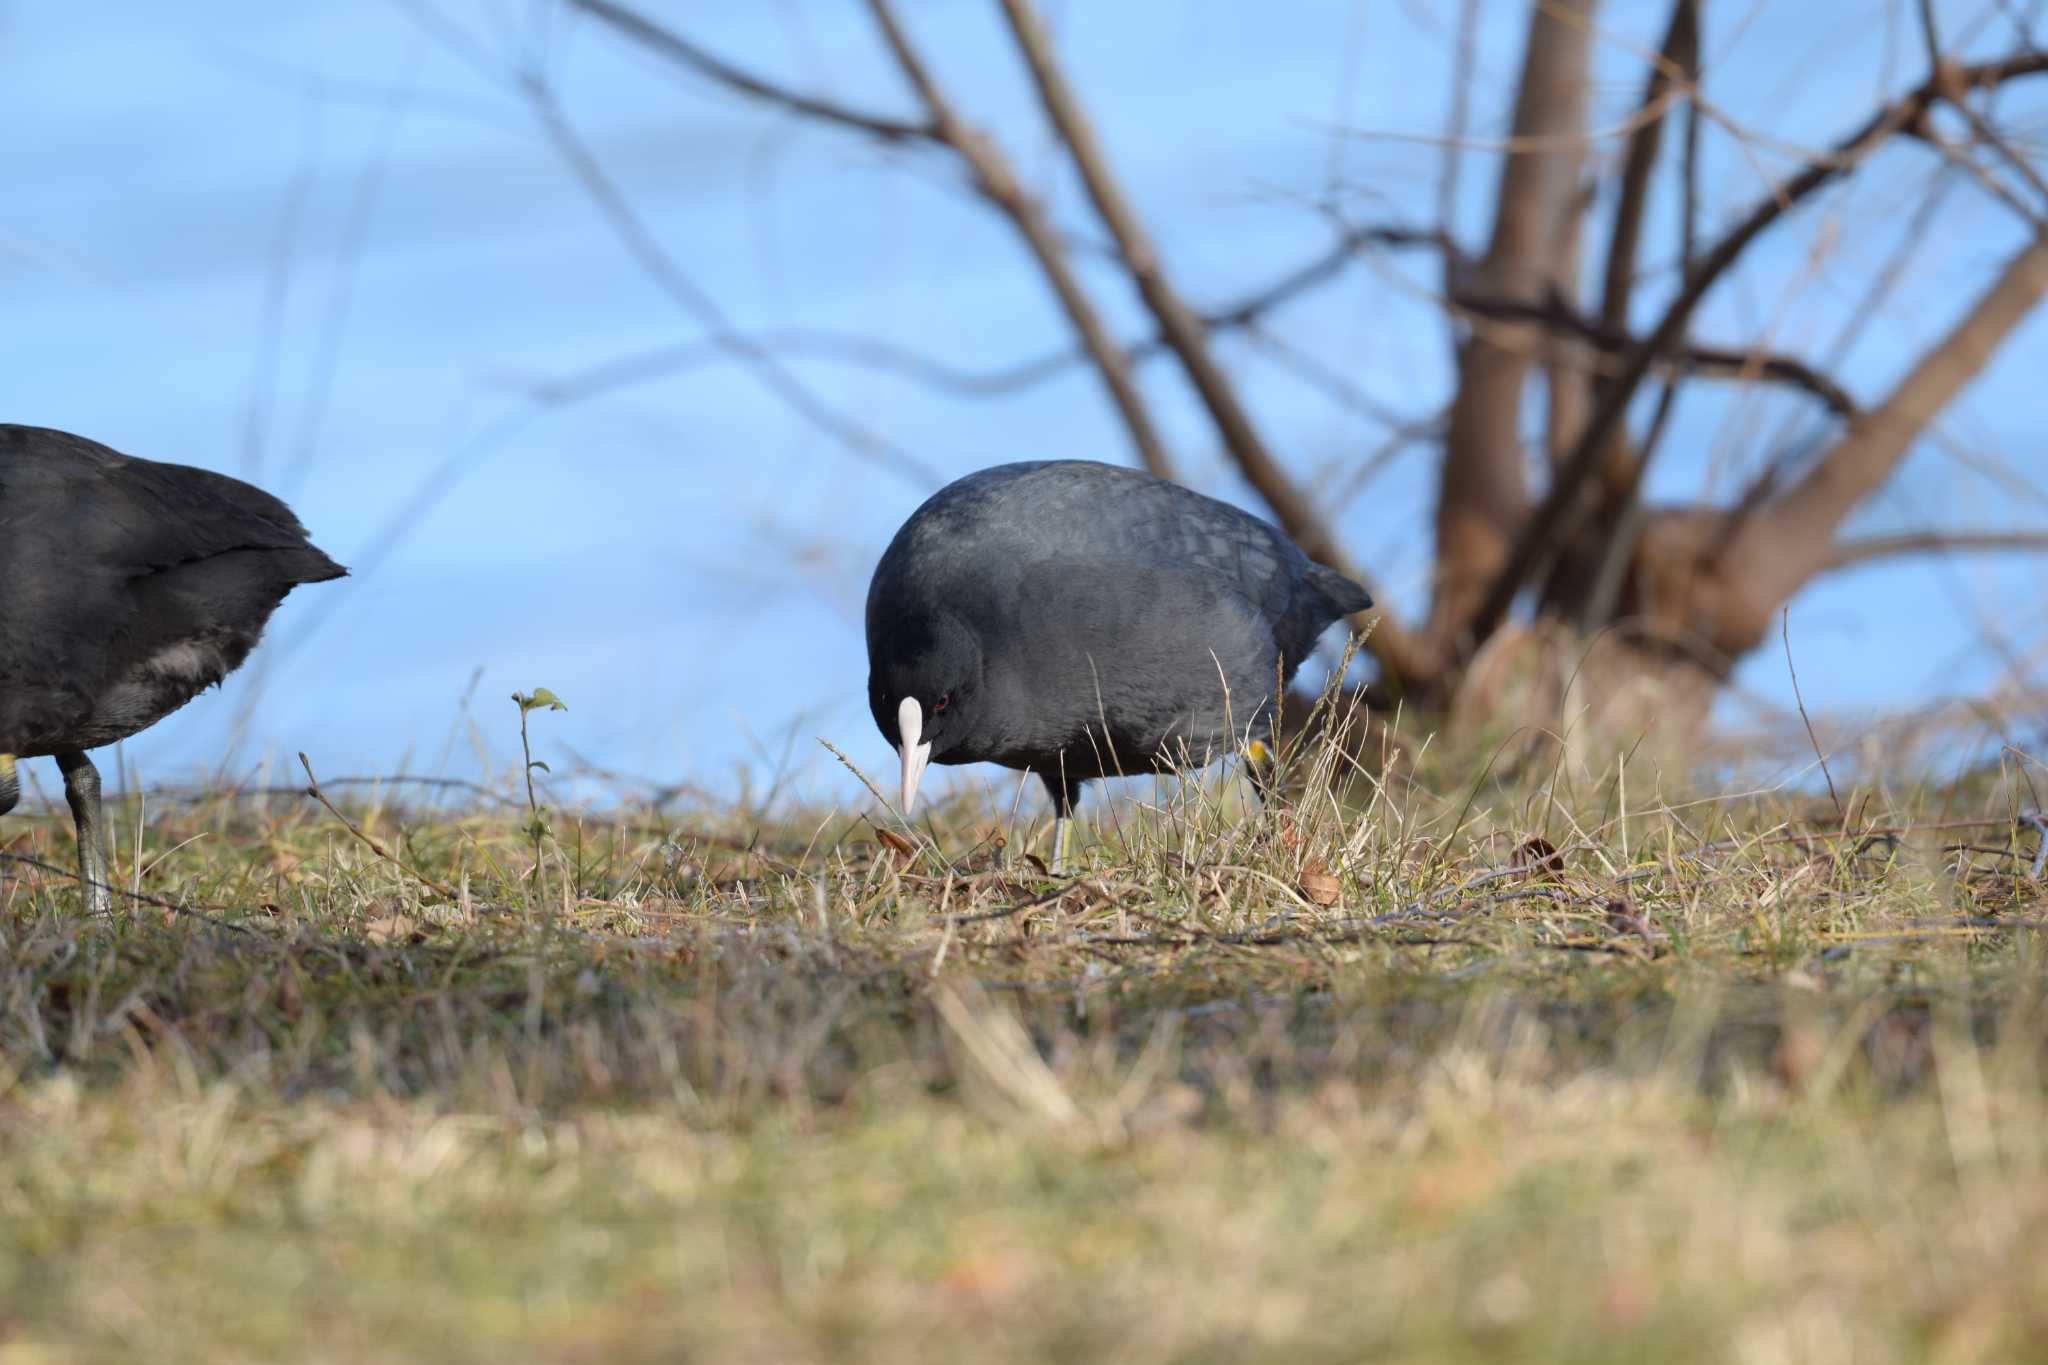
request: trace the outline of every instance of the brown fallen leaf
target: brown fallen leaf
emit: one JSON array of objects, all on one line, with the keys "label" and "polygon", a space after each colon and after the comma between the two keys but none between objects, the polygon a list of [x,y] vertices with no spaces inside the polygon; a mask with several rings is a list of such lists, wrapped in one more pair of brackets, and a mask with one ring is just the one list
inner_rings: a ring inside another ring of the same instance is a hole
[{"label": "brown fallen leaf", "polygon": [[1554,844],[1542,836],[1532,836],[1517,847],[1510,860],[1511,866],[1536,872],[1553,874],[1563,872],[1565,864],[1563,856]]},{"label": "brown fallen leaf", "polygon": [[1313,904],[1326,907],[1336,904],[1340,898],[1342,888],[1339,879],[1323,870],[1320,863],[1312,860],[1298,874],[1297,883],[1303,898]]},{"label": "brown fallen leaf", "polygon": [[890,830],[878,827],[875,831],[880,842],[897,856],[899,863],[906,863],[915,857],[916,847],[911,841]]}]

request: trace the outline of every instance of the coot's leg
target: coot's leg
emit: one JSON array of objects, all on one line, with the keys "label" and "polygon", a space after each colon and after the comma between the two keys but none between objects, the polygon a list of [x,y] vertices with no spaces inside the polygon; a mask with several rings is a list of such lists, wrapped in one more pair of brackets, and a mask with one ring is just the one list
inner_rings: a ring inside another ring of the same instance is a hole
[{"label": "coot's leg", "polygon": [[1082,781],[1062,774],[1055,776],[1040,773],[1054,804],[1055,818],[1054,845],[1050,868],[1052,875],[1063,875],[1074,807],[1079,799]]},{"label": "coot's leg", "polygon": [[104,847],[100,777],[90,759],[80,750],[56,755],[64,779],[66,796],[75,822],[85,905],[88,914],[107,914],[112,908],[111,875]]},{"label": "coot's leg", "polygon": [[19,787],[16,758],[13,754],[0,753],[0,815],[4,815],[13,809],[19,798]]}]

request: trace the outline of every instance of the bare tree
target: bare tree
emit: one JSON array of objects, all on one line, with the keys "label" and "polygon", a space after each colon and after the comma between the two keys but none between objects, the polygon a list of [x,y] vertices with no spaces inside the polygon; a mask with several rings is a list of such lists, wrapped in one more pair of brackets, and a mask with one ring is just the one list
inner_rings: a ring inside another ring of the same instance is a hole
[{"label": "bare tree", "polygon": [[[1127,284],[1151,318],[1151,335],[1115,338],[1075,266],[1076,243],[1058,230],[994,139],[974,125],[891,0],[863,0],[911,99],[910,113],[873,113],[754,73],[626,0],[569,0],[604,29],[732,94],[802,119],[949,160],[1019,241],[1074,331],[1073,350],[1028,360],[1003,374],[967,375],[891,346],[795,336],[757,341],[771,354],[832,345],[960,394],[999,392],[1082,363],[1095,370],[1140,462],[1169,478],[1176,467],[1132,372],[1156,360],[1178,366],[1241,477],[1309,554],[1371,582],[1340,541],[1326,497],[1274,453],[1212,341],[1232,329],[1284,347],[1264,321],[1278,305],[1331,279],[1364,250],[1432,251],[1441,258],[1443,315],[1457,376],[1440,420],[1406,425],[1399,438],[1440,441],[1430,601],[1392,604],[1362,626],[1379,671],[1375,691],[1431,714],[1481,710],[1533,641],[1553,674],[1552,706],[1567,676],[1596,703],[1634,694],[1689,728],[1738,659],[1768,638],[1783,603],[1818,574],[1883,556],[2048,547],[2048,537],[1999,527],[1845,540],[1843,530],[2048,291],[2048,183],[2027,142],[2000,129],[1992,100],[2002,88],[2048,72],[2048,58],[2013,8],[2000,8],[2013,43],[2006,55],[1962,61],[1944,47],[1932,0],[1919,3],[1919,82],[1843,119],[1844,134],[1771,185],[1717,232],[1703,226],[1698,181],[1702,138],[1751,138],[1750,123],[1709,101],[1703,0],[1672,0],[1660,47],[1643,54],[1639,93],[1619,128],[1594,129],[1588,76],[1601,35],[1599,0],[1530,0],[1508,136],[1490,147],[1469,138],[1473,2],[1465,4],[1455,38],[1464,68],[1451,97],[1438,214],[1453,212],[1460,165],[1480,154],[1496,159],[1495,193],[1485,240],[1469,251],[1451,224],[1338,222],[1329,253],[1278,270],[1231,305],[1205,308],[1182,289],[1115,168],[1033,0],[991,0]],[[1754,246],[1899,143],[1922,146],[2014,215],[2026,237],[1952,317],[1929,326],[1918,358],[1888,391],[1860,401],[1819,362],[1756,342],[1704,344],[1691,335],[1700,306],[1748,260]],[[1745,487],[1678,507],[1645,504],[1645,477],[1666,440],[1672,408],[1692,386],[1733,382],[1776,386],[1811,399],[1829,434],[1789,455],[1758,459]],[[1648,242],[1652,221],[1674,221],[1676,241]],[[1319,382],[1345,387],[1342,361],[1322,364]],[[1660,193],[1676,212],[1649,212]],[[1645,269],[1649,253],[1675,266]]]}]

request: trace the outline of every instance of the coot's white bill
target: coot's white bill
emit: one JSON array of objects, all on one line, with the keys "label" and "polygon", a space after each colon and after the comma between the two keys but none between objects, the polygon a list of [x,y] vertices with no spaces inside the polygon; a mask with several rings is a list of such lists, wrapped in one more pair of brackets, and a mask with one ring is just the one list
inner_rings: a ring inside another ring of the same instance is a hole
[{"label": "coot's white bill", "polygon": [[932,746],[929,741],[921,742],[923,719],[920,703],[914,697],[905,697],[898,706],[899,751],[902,763],[901,810],[906,817],[911,812],[922,775],[929,761]]}]

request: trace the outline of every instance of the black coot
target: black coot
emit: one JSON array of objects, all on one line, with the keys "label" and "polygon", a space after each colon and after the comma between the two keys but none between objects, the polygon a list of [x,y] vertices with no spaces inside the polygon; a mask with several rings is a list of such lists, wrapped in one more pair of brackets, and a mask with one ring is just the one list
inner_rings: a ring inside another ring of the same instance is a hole
[{"label": "black coot", "polygon": [[1357,583],[1312,562],[1274,527],[1236,508],[1139,471],[1082,461],[1010,463],[968,475],[932,495],[900,529],[877,566],[866,605],[870,706],[882,734],[901,754],[903,809],[910,811],[926,763],[992,762],[1038,774],[1052,796],[1058,821],[1055,866],[1063,856],[1067,824],[1083,781],[1203,763],[1271,735],[1276,688],[1290,678],[1331,622],[1372,605]]},{"label": "black coot", "polygon": [[342,577],[346,571],[309,543],[299,522],[281,501],[243,482],[205,470],[132,458],[75,435],[42,428],[0,424],[0,815],[19,800],[16,758],[55,756],[76,826],[87,909],[102,912],[112,903],[102,840],[99,775],[84,751],[127,738],[177,709],[243,663],[275,607],[294,586]]}]

